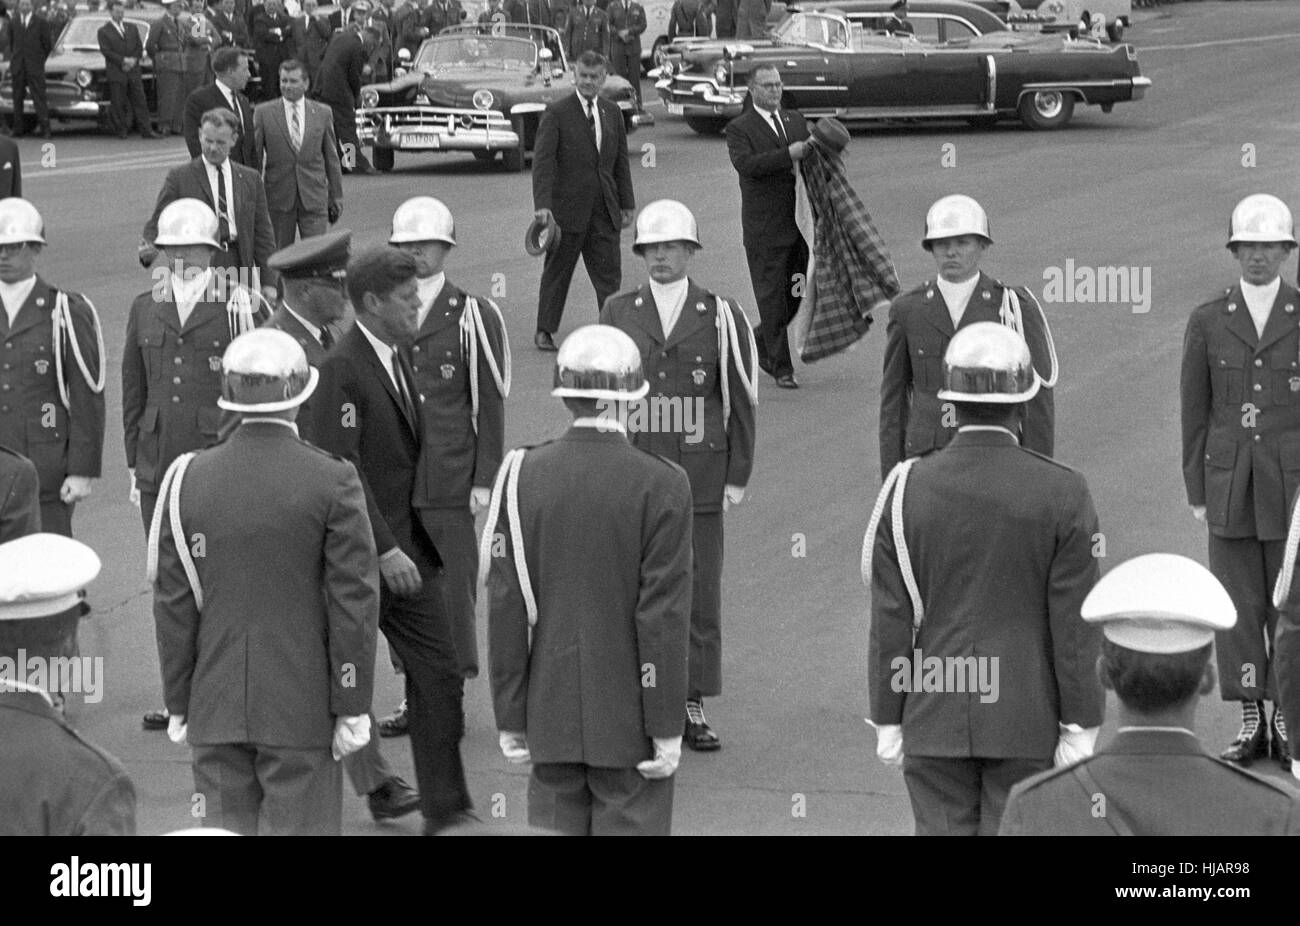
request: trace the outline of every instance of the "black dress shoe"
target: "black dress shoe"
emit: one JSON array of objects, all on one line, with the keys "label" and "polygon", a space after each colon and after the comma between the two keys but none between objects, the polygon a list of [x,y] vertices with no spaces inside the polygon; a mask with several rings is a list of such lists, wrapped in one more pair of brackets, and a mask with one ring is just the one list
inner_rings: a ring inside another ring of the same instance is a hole
[{"label": "black dress shoe", "polygon": [[1221,759],[1247,766],[1255,760],[1267,757],[1270,753],[1267,728],[1262,722],[1254,731],[1253,735],[1239,735],[1228,748],[1221,753]]},{"label": "black dress shoe", "polygon": [[482,824],[483,820],[469,810],[462,810],[447,814],[425,818],[423,835],[428,836],[441,835],[446,830],[459,826],[470,826]]},{"label": "black dress shoe", "polygon": [[704,716],[701,702],[697,700],[687,700],[687,713],[683,737],[685,744],[694,751],[715,751],[721,748],[720,738],[711,728]]},{"label": "black dress shoe", "polygon": [[398,709],[392,714],[378,721],[379,732],[381,737],[389,738],[408,734],[409,728],[407,706],[407,701],[404,699]]},{"label": "black dress shoe", "polygon": [[164,709],[147,712],[143,715],[142,722],[142,728],[147,731],[164,731],[168,729],[169,723],[169,713]]},{"label": "black dress shoe", "polygon": [[141,131],[140,136],[142,139],[149,140],[153,140],[158,138],[161,136],[159,134],[152,131]]},{"label": "black dress shoe", "polygon": [[551,334],[544,331],[537,331],[534,340],[535,346],[540,350],[550,352],[556,352],[558,349],[554,342]]},{"label": "black dress shoe", "polygon": [[796,389],[800,387],[792,373],[786,373],[776,377],[775,382],[777,387],[785,389]]},{"label": "black dress shoe", "polygon": [[373,818],[377,821],[399,818],[420,809],[420,795],[398,776],[387,780],[368,795],[368,805]]}]

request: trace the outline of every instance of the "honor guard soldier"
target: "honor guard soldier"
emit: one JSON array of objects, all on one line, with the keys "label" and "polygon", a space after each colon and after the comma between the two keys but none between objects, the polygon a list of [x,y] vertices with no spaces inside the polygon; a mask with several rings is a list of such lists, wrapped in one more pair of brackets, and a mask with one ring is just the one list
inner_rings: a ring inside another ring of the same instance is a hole
[{"label": "honor guard soldier", "polygon": [[[160,216],[156,244],[166,252],[166,262],[154,276],[154,286],[134,299],[128,319],[122,365],[123,423],[127,465],[132,475],[132,498],[138,502],[146,535],[150,528],[162,478],[171,464],[183,452],[198,450],[217,441],[223,412],[218,406],[222,385],[221,360],[234,337],[254,327],[253,297],[226,273],[211,266],[212,255],[217,249],[218,219],[210,207],[198,199],[180,199],[166,206]],[[148,730],[167,729],[166,711],[150,711],[143,716],[143,727]]]},{"label": "honor guard soldier", "polygon": [[687,276],[688,264],[700,246],[695,218],[687,207],[676,201],[662,200],[647,205],[638,216],[633,250],[645,259],[650,282],[611,297],[601,311],[600,322],[620,328],[636,342],[652,390],[644,427],[629,427],[634,445],[682,465],[692,484],[694,516],[692,540],[694,566],[688,694],[686,704],[685,741],[693,750],[719,750],[721,740],[705,719],[701,700],[721,693],[721,582],[723,567],[723,510],[743,500],[753,463],[757,393],[757,349],[749,322],[738,304],[711,293]]},{"label": "honor guard soldier", "polygon": [[132,783],[119,761],[80,737],[55,708],[50,692],[27,672],[33,663],[51,665],[66,655],[81,612],[79,591],[97,576],[102,564],[92,549],[76,540],[48,533],[36,533],[0,544],[0,660],[19,670],[0,674],[0,793],[0,836],[34,835],[53,836],[136,835],[136,797]]},{"label": "honor guard soldier", "polygon": [[379,606],[379,568],[362,484],[354,466],[298,438],[293,420],[316,386],[319,376],[291,335],[265,328],[235,338],[224,354],[221,408],[244,416],[229,438],[214,448],[178,457],[165,476],[150,534],[149,572],[171,740],[192,748],[195,791],[206,799],[206,817],[214,825],[246,835],[340,835],[342,806],[340,759],[365,746],[370,736],[370,712]]},{"label": "honor guard soldier", "polygon": [[1205,753],[1193,730],[1198,699],[1213,691],[1216,683],[1211,651],[1216,634],[1232,629],[1237,616],[1227,591],[1206,568],[1182,556],[1150,553],[1128,561],[1110,571],[1089,594],[1082,606],[1083,621],[1101,624],[1103,637],[1097,671],[1103,685],[1118,694],[1118,729],[1113,740],[1083,761],[1043,773],[1016,784],[1008,800],[999,835],[1052,836],[1124,835],[1157,836],[1300,835],[1300,798],[1287,788]]},{"label": "honor guard soldier", "polygon": [[691,604],[691,486],[681,467],[630,445],[625,425],[629,405],[647,393],[639,349],[629,336],[607,325],[579,327],[559,348],[553,392],[575,416],[571,429],[557,441],[507,455],[495,482],[480,550],[481,568],[488,578],[490,676],[501,749],[509,762],[533,762],[528,788],[528,823],[572,835],[669,835],[672,817],[673,777],[682,753],[680,706],[687,692],[687,650]]},{"label": "honor guard soldier", "polygon": [[0,201],[0,372],[0,443],[28,457],[36,467],[40,483],[41,523],[44,531],[69,536],[75,503],[91,494],[93,479],[100,477],[105,419],[103,341],[99,320],[93,305],[82,295],[54,288],[35,272],[35,262],[45,243],[42,217],[30,202],[16,197]]},{"label": "honor guard soldier", "polygon": [[420,305],[412,354],[412,367],[424,431],[413,500],[428,534],[442,555],[447,604],[450,610],[459,665],[464,678],[476,678],[479,670],[475,626],[475,588],[478,569],[474,516],[487,505],[492,483],[504,452],[504,404],[511,382],[511,357],[501,311],[492,300],[467,294],[446,278],[444,262],[456,242],[453,215],[440,200],[423,196],[406,200],[393,215],[390,243],[412,256],[416,263]]},{"label": "honor guard soldier", "polygon": [[918,835],[995,835],[1011,785],[1028,776],[1090,755],[1103,717],[1104,697],[1094,672],[1100,634],[1080,619],[1080,606],[1099,575],[1092,549],[1099,526],[1087,484],[1079,473],[1019,444],[1015,428],[1022,408],[1041,388],[1027,345],[1019,334],[1003,324],[984,322],[964,326],[953,337],[943,360],[943,387],[937,399],[956,403],[957,434],[941,451],[896,465],[883,484],[864,539],[862,574],[872,593],[869,650],[870,721],[878,733],[877,755],[888,765],[902,765]]},{"label": "honor guard soldier", "polygon": [[609,21],[610,43],[610,61],[616,74],[628,80],[633,88],[637,111],[642,110],[641,85],[641,57],[642,51],[641,36],[647,27],[646,15],[643,6],[636,0],[611,0],[605,10]]},{"label": "honor guard soldier", "polygon": [[[1208,525],[1209,567],[1231,596],[1238,616],[1235,627],[1218,635],[1216,646],[1221,698],[1242,703],[1243,724],[1222,758],[1246,764],[1271,754],[1285,765],[1289,762],[1284,714],[1278,707],[1277,677],[1271,654],[1279,614],[1269,598],[1282,566],[1287,517],[1296,495],[1296,471],[1300,462],[1300,293],[1278,275],[1281,265],[1296,245],[1291,211],[1277,197],[1254,194],[1243,199],[1232,212],[1228,245],[1242,268],[1239,282],[1192,312],[1185,333],[1181,374],[1182,460],[1187,499],[1197,520]],[[1265,699],[1276,706],[1267,725],[1264,715]]]},{"label": "honor guard soldier", "polygon": [[955,331],[974,323],[991,321],[1010,326],[1028,342],[1035,369],[1043,386],[1025,407],[1023,417],[1012,425],[1024,447],[1050,456],[1054,448],[1054,407],[1052,390],[1057,380],[1058,366],[1051,332],[1041,306],[1028,287],[1009,287],[978,269],[983,253],[992,242],[986,212],[973,198],[954,194],[936,201],[927,214],[923,247],[931,252],[939,271],[938,276],[896,299],[890,308],[882,378],[879,432],[882,479],[899,462],[945,446],[955,433],[954,409],[935,397],[941,383],[943,355]]}]

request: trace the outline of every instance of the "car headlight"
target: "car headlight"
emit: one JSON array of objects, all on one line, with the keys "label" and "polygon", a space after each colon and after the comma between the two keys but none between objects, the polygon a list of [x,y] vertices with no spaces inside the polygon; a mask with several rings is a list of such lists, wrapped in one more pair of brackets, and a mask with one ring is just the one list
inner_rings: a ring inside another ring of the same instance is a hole
[{"label": "car headlight", "polygon": [[484,89],[480,89],[473,94],[472,101],[475,108],[481,110],[487,110],[491,109],[494,103],[494,97],[491,91]]},{"label": "car headlight", "polygon": [[373,108],[377,106],[379,102],[379,94],[377,90],[372,88],[366,88],[361,91],[360,97],[360,101],[362,108]]},{"label": "car headlight", "polygon": [[81,69],[77,71],[75,78],[76,83],[79,87],[86,88],[92,84],[93,80],[93,75],[89,70]]},{"label": "car headlight", "polygon": [[673,63],[671,60],[665,60],[660,67],[660,72],[662,77],[667,78],[673,77],[675,71]]},{"label": "car headlight", "polygon": [[725,62],[720,62],[715,65],[713,73],[714,78],[719,85],[728,83],[730,75],[730,70],[728,66]]}]

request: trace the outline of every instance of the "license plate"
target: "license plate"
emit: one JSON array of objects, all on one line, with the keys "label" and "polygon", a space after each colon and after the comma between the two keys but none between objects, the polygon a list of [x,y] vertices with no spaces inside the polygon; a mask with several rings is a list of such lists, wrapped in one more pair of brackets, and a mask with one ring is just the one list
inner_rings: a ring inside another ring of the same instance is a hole
[{"label": "license plate", "polygon": [[679,116],[684,115],[684,104],[670,103],[666,103],[667,111],[670,115],[677,115]]},{"label": "license plate", "polygon": [[405,148],[432,149],[437,149],[441,147],[440,138],[437,134],[427,133],[411,134],[401,136],[400,147]]}]

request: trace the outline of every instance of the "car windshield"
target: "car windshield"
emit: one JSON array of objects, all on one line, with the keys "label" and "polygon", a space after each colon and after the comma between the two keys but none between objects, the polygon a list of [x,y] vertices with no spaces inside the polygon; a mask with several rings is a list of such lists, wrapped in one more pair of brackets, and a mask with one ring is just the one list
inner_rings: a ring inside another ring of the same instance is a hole
[{"label": "car windshield", "polygon": [[[59,43],[67,50],[95,51],[99,49],[97,34],[100,27],[111,20],[95,17],[80,17],[70,20]],[[147,23],[139,20],[125,19],[125,23],[136,28],[143,41],[147,40],[149,28]]]},{"label": "car windshield", "polygon": [[536,66],[537,46],[530,40],[479,35],[461,35],[453,37],[442,37],[426,43],[420,52],[416,67],[427,70],[453,66],[460,67],[477,67],[507,70],[531,70]]},{"label": "car windshield", "polygon": [[794,12],[790,14],[772,30],[773,37],[778,43],[793,44],[811,44],[831,48],[848,48],[848,34],[845,22],[839,18],[813,13]]}]

